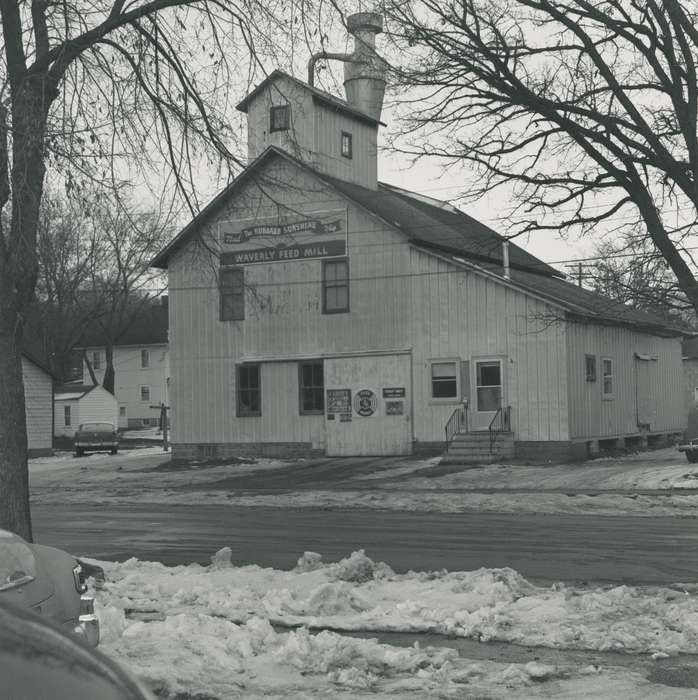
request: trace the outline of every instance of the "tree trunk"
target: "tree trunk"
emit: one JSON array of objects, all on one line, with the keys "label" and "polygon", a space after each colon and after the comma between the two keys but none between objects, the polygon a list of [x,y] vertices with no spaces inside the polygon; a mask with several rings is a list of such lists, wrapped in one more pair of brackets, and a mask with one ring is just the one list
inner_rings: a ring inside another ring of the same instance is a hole
[{"label": "tree trunk", "polygon": [[97,385],[99,384],[91,362],[89,359],[87,352],[87,349],[83,347],[83,360],[87,368],[93,385]]},{"label": "tree trunk", "polygon": [[32,531],[29,504],[26,419],[24,389],[22,374],[21,345],[21,327],[17,322],[17,315],[15,309],[8,305],[6,299],[0,299],[0,394],[0,528],[17,533],[28,541],[32,541]]},{"label": "tree trunk", "polygon": [[113,395],[115,394],[115,373],[113,361],[113,346],[110,342],[105,345],[105,356],[106,354],[105,370],[102,383],[102,386]]}]

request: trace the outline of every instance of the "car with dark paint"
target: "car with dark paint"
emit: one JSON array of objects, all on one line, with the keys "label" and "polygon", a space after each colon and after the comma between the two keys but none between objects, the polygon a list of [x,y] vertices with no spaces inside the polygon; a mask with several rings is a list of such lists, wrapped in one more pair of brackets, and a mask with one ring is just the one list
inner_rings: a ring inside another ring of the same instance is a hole
[{"label": "car with dark paint", "polygon": [[0,697],[7,700],[153,700],[153,696],[142,684],[114,662],[74,635],[66,632],[51,621],[37,615],[29,610],[18,607],[0,598]]},{"label": "car with dark paint", "polygon": [[75,456],[81,456],[87,452],[108,451],[112,454],[117,454],[119,445],[118,434],[113,423],[105,422],[87,422],[79,425],[78,429],[75,434],[74,442]]},{"label": "car with dark paint", "polygon": [[73,635],[82,639],[90,646],[97,646],[99,639],[99,624],[94,611],[94,597],[89,593],[82,564],[73,556],[56,548],[30,543],[17,535],[5,530],[0,530],[0,601],[30,611],[53,621]]}]

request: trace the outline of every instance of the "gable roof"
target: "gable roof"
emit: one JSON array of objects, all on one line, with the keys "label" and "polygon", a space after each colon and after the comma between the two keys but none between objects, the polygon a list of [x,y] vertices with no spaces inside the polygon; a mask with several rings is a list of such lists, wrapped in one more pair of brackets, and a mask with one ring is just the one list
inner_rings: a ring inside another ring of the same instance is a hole
[{"label": "gable roof", "polygon": [[357,109],[344,100],[300,80],[282,70],[276,69],[271,73],[242,100],[235,108],[246,114],[250,102],[271,83],[280,78],[284,78],[292,82],[296,85],[311,93],[313,100],[330,108],[347,114],[372,125],[385,125],[384,123]]},{"label": "gable roof", "polygon": [[99,385],[69,384],[67,385],[57,386],[54,390],[54,398],[59,401],[66,400],[80,399],[89,393]]},{"label": "gable roof", "polygon": [[324,174],[275,146],[270,146],[230,184],[215,197],[152,261],[151,266],[166,268],[168,259],[176,251],[233,196],[234,192],[271,158],[280,157],[311,173],[336,191],[407,236],[409,241],[423,249],[444,255],[456,266],[475,266],[526,292],[538,295],[570,313],[596,321],[630,326],[661,335],[677,336],[684,333],[659,315],[633,309],[622,303],[592,292],[567,281],[563,274],[510,241],[509,245],[510,279],[504,279],[502,243],[507,239],[475,219],[448,204],[383,183],[374,190]]}]

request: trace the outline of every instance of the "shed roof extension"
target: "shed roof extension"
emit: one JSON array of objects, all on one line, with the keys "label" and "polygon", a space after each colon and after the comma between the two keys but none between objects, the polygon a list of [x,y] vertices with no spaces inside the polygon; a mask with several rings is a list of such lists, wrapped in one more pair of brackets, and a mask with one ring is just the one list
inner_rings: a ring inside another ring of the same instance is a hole
[{"label": "shed roof extension", "polygon": [[79,399],[91,392],[97,385],[71,384],[58,386],[54,390],[54,398],[59,401]]}]

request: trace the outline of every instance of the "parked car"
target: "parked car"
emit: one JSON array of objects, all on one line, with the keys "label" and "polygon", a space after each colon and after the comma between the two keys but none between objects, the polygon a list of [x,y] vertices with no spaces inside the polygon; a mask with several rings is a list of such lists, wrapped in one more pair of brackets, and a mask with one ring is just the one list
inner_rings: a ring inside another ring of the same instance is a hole
[{"label": "parked car", "polygon": [[109,450],[111,454],[117,454],[118,450],[118,434],[115,428],[114,424],[106,422],[92,422],[80,424],[75,434],[75,438],[74,443],[76,456],[81,456],[86,452],[104,451]]},{"label": "parked car", "polygon": [[82,566],[73,556],[61,550],[27,542],[16,534],[0,529],[0,601],[31,611],[49,619],[92,646],[97,646],[99,639],[99,624],[94,612],[94,597],[88,594],[88,588]]},{"label": "parked car", "polygon": [[0,599],[0,697],[14,700],[150,700],[154,698],[144,686],[111,660],[94,649],[48,620]]},{"label": "parked car", "polygon": [[677,449],[682,452],[685,452],[686,456],[688,462],[693,463],[698,462],[698,438],[694,438],[687,443],[678,445]]}]

